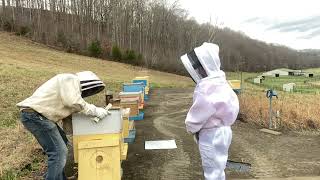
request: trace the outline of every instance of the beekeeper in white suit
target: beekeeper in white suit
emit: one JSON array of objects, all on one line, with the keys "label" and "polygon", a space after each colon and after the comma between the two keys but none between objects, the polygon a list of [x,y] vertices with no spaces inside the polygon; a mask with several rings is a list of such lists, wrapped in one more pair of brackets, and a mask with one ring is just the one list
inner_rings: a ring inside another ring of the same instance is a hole
[{"label": "beekeeper in white suit", "polygon": [[87,115],[93,116],[96,122],[108,115],[108,109],[97,107],[94,105],[87,103],[83,98],[96,94],[105,89],[105,84],[92,72],[86,71],[75,74],[58,74],[43,84],[34,92],[32,96],[17,104],[20,109],[21,115],[21,121],[25,127],[27,129],[33,134],[48,156],[48,169],[45,178],[48,180],[61,180],[66,179],[64,172],[68,150],[66,145],[68,141],[64,132],[56,123],[61,120],[76,112],[82,112]]},{"label": "beekeeper in white suit", "polygon": [[239,111],[239,103],[236,95],[226,80],[225,73],[220,69],[219,48],[216,44],[209,43],[205,43],[180,58],[190,75],[197,85],[196,86],[193,97],[193,103],[187,115],[185,122],[187,131],[193,134],[199,146],[204,174],[205,180],[225,180],[225,175],[224,170],[226,166],[228,155],[228,151],[232,137],[232,131],[230,126],[234,123]]}]

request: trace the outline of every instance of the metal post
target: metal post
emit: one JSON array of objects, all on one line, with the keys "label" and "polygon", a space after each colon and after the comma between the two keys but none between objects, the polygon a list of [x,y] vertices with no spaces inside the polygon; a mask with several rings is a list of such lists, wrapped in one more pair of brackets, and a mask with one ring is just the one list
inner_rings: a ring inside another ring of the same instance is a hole
[{"label": "metal post", "polygon": [[240,88],[242,92],[243,90],[243,81],[242,70],[241,73],[241,81]]},{"label": "metal post", "polygon": [[269,114],[270,118],[269,123],[269,129],[272,129],[272,94],[269,98],[270,101],[268,102],[270,102],[269,107]]}]

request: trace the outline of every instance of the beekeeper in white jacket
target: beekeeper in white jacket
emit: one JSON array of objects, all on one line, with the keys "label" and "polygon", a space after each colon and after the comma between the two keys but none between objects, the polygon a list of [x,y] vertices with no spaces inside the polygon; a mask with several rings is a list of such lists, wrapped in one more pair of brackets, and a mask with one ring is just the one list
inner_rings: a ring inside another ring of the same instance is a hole
[{"label": "beekeeper in white jacket", "polygon": [[232,137],[232,131],[230,126],[234,123],[239,111],[239,103],[236,95],[226,80],[225,73],[220,69],[219,48],[216,44],[208,43],[204,43],[204,44],[181,57],[182,62],[192,78],[197,85],[196,86],[193,97],[193,103],[187,115],[185,122],[187,131],[193,134],[199,146],[204,174],[205,180],[225,180],[225,175],[224,170],[226,166],[228,155],[228,151]]},{"label": "beekeeper in white jacket", "polygon": [[68,149],[67,148],[67,139],[64,132],[56,123],[61,120],[76,112],[82,112],[87,115],[93,116],[96,121],[103,118],[108,115],[108,109],[97,107],[94,105],[87,103],[83,98],[96,94],[105,89],[105,84],[92,72],[86,71],[84,72],[80,72],[76,74],[58,74],[43,84],[34,92],[32,96],[17,104],[20,109],[21,115],[21,121],[25,127],[27,129],[33,134],[48,156],[48,169],[45,178],[48,180],[58,180],[66,179],[64,172],[64,168],[66,163]]}]

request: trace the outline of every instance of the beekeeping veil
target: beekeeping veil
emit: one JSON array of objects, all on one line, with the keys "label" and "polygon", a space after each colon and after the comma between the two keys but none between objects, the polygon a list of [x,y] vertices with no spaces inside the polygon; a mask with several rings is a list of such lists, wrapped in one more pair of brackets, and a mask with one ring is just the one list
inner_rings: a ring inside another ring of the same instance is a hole
[{"label": "beekeeping veil", "polygon": [[184,66],[187,70],[190,75],[195,82],[196,83],[200,82],[201,79],[208,77],[219,77],[225,74],[224,73],[224,72],[220,70],[221,62],[220,64],[219,52],[219,48],[216,44],[208,43],[204,43],[201,46],[194,49],[190,52],[182,56],[181,55],[181,60]]},{"label": "beekeeping veil", "polygon": [[76,74],[79,78],[81,87],[81,95],[83,98],[86,97],[91,96],[100,92],[105,88],[105,84],[101,81],[97,75],[90,71],[83,71],[85,72],[80,72]]}]

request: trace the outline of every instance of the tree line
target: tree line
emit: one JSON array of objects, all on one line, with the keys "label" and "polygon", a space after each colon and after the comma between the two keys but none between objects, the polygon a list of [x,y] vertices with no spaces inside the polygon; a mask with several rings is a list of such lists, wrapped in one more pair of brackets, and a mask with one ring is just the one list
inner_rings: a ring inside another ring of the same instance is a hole
[{"label": "tree line", "polygon": [[1,26],[4,30],[15,32],[19,35],[30,37],[32,40],[63,49],[67,51],[104,58],[160,70],[181,74],[185,73],[179,59],[180,55],[205,42],[214,42],[220,46],[223,69],[227,71],[263,71],[275,68],[284,67],[296,69],[320,66],[319,55],[306,52],[301,52],[282,46],[270,44],[252,39],[245,35],[227,28],[220,28],[210,23],[200,24],[194,19],[188,17],[188,12],[180,8],[178,2],[170,4],[163,0],[2,0],[0,12]]}]

